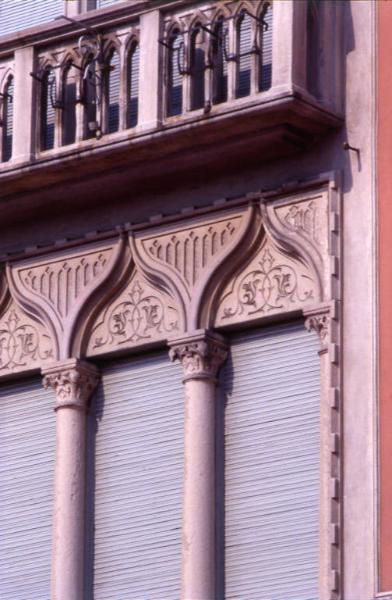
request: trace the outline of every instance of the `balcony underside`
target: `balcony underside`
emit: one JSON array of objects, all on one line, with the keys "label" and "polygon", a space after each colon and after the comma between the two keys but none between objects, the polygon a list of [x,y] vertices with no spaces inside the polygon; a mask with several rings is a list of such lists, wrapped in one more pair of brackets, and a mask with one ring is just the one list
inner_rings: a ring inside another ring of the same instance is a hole
[{"label": "balcony underside", "polygon": [[7,223],[36,216],[43,210],[48,214],[57,210],[107,203],[108,198],[128,199],[143,191],[163,188],[186,180],[192,172],[206,178],[230,169],[243,169],[247,164],[260,163],[302,151],[314,145],[321,136],[341,125],[342,119],[295,94],[286,94],[263,103],[260,97],[251,101],[233,103],[230,108],[214,107],[210,114],[175,118],[157,128],[142,132],[124,132],[74,146],[60,148],[29,162],[5,165],[0,172],[0,216],[7,219]]}]

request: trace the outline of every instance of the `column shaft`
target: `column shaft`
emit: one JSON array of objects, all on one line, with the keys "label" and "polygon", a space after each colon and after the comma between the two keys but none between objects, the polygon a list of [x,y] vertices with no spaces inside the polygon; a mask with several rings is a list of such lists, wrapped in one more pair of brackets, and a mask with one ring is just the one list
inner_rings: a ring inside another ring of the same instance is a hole
[{"label": "column shaft", "polygon": [[52,565],[52,600],[84,600],[84,591],[85,510],[86,450],[86,416],[89,398],[98,381],[98,372],[95,366],[72,359],[57,364],[44,370],[44,386],[53,388],[56,395],[56,452],[55,475]]},{"label": "column shaft", "polygon": [[182,600],[212,600],[216,599],[215,498],[215,428],[216,376],[221,365],[226,358],[227,352],[223,339],[218,335],[202,330],[193,335],[171,343],[171,358],[180,360],[184,369],[185,399],[185,431],[184,484],[182,554]]},{"label": "column shaft", "polygon": [[185,455],[183,531],[183,560],[182,599],[193,600],[209,600],[215,598],[215,384],[210,380],[190,380],[185,383]]}]

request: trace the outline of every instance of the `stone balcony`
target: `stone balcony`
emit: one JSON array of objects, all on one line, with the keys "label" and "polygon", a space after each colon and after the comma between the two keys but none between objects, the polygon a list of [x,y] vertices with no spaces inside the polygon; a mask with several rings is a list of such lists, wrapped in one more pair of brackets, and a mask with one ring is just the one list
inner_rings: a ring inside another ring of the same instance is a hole
[{"label": "stone balcony", "polygon": [[[96,202],[107,197],[107,189],[116,194],[132,186],[132,191],[186,177],[191,170],[200,169],[204,176],[223,169],[234,169],[239,161],[260,162],[302,151],[343,122],[340,71],[339,9],[330,9],[320,20],[316,36],[310,32],[306,1],[282,0],[278,2],[199,2],[154,0],[154,2],[122,2],[106,9],[92,11],[75,17],[73,21],[61,18],[50,23],[0,38],[0,92],[4,93],[7,76],[13,78],[12,118],[13,122],[11,158],[0,163],[0,213],[10,215],[10,200],[18,196],[17,210],[26,208],[35,197],[35,207],[51,202],[53,195],[59,200],[69,201],[71,190],[76,190],[79,198]],[[86,129],[86,101],[79,92],[81,82],[76,82],[74,139],[64,144],[66,126],[60,101],[56,107],[64,65],[71,60],[76,74],[83,73],[83,44],[99,44],[101,56],[111,48],[118,53],[120,70],[117,131],[111,131],[108,125],[108,106],[110,92],[103,90],[94,107],[95,135]],[[225,98],[215,103],[212,90],[213,66],[208,61],[217,14],[219,9],[227,31],[224,51],[227,61]],[[236,50],[239,10],[253,12],[251,24],[254,38],[249,56],[249,92],[237,97],[241,50]],[[130,125],[127,121],[125,67],[130,40],[136,40],[141,56],[137,90],[138,114],[137,123]],[[175,114],[168,110],[169,78],[167,74],[174,27],[184,43],[177,60],[181,85],[181,107]],[[53,140],[50,148],[42,146],[42,77],[49,64],[57,81],[52,100]],[[206,44],[202,102],[192,107],[192,66],[190,43],[196,28],[201,34],[201,44]],[[272,16],[269,24],[271,73],[269,84],[262,90],[255,79],[255,66],[260,58],[257,47],[266,28],[261,12],[269,5]],[[316,55],[322,46],[323,61],[316,63],[316,76],[312,68],[311,43],[317,44]],[[0,96],[3,103],[3,140],[6,96]]]}]

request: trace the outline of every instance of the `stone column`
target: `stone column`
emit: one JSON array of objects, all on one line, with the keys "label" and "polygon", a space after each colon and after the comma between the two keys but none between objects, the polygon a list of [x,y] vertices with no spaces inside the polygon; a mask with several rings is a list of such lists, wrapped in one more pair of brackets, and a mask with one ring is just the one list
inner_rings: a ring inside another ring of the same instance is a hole
[{"label": "stone column", "polygon": [[45,388],[52,387],[56,396],[55,410],[56,414],[56,451],[52,566],[52,600],[84,600],[84,538],[86,439],[86,418],[89,399],[99,380],[98,370],[94,365],[75,359],[70,359],[56,364],[43,370],[43,383]]},{"label": "stone column", "polygon": [[215,452],[215,394],[216,378],[219,368],[227,356],[227,348],[223,338],[216,334],[203,330],[187,337],[170,342],[170,356],[172,360],[180,359],[184,373],[185,397],[185,436],[183,517],[182,578],[182,600],[211,600],[215,599]]}]

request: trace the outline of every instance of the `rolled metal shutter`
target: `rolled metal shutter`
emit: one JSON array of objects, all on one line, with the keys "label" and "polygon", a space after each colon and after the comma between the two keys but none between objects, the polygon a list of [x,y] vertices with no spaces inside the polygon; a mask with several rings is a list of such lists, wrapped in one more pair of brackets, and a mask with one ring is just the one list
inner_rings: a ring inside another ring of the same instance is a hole
[{"label": "rolled metal shutter", "polygon": [[64,0],[0,0],[0,36],[49,22],[64,13]]},{"label": "rolled metal shutter", "polygon": [[267,29],[263,30],[262,37],[262,48],[260,64],[259,85],[259,90],[262,91],[268,90],[271,86],[272,82],[272,52],[273,30],[273,9],[271,4],[264,14],[263,19],[267,26]]},{"label": "rolled metal shutter", "polygon": [[[88,582],[87,598],[98,600],[177,600],[180,596],[183,445],[183,403],[182,374],[180,366],[169,362],[167,352],[162,353],[133,358],[103,370],[103,381],[96,395],[90,420],[89,450],[95,455],[95,469],[89,468],[90,473],[95,471],[95,481],[89,483],[90,526],[95,528],[95,547],[89,549],[89,570],[93,572],[93,579]],[[96,423],[95,440],[92,433]],[[94,486],[94,505],[91,493]]]},{"label": "rolled metal shutter", "polygon": [[318,596],[319,506],[319,376],[318,339],[299,323],[282,325],[234,337],[231,348],[231,358],[223,373],[223,382],[227,405],[225,412],[225,600],[316,600]]},{"label": "rolled metal shutter", "polygon": [[52,533],[53,487],[55,448],[55,415],[53,409],[54,401],[53,392],[43,390],[40,380],[0,385],[0,598],[7,600],[50,600],[50,576]]}]

